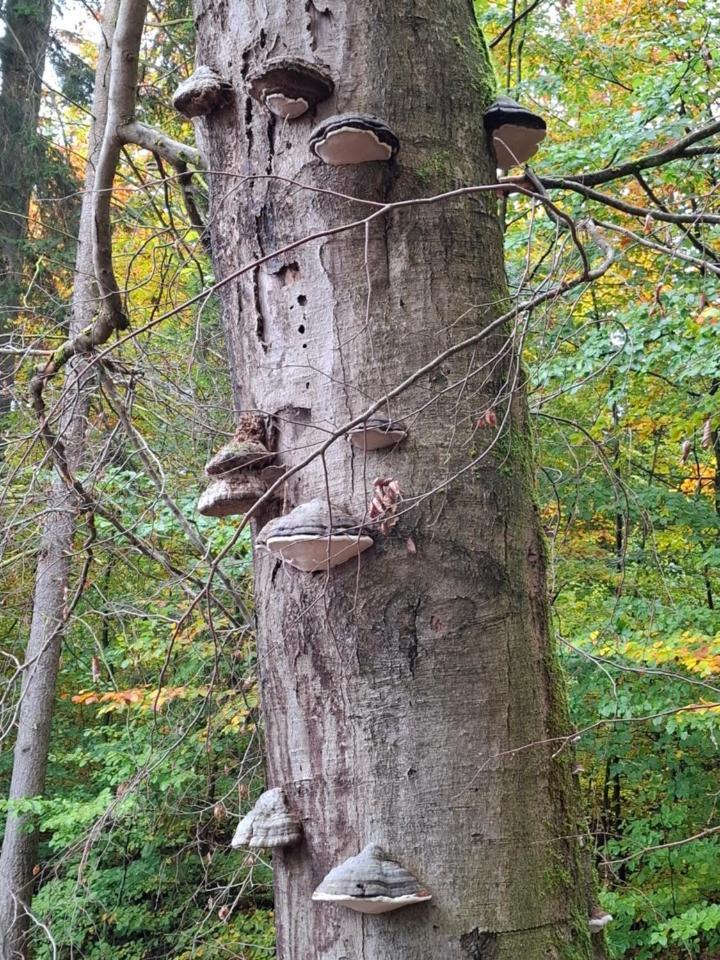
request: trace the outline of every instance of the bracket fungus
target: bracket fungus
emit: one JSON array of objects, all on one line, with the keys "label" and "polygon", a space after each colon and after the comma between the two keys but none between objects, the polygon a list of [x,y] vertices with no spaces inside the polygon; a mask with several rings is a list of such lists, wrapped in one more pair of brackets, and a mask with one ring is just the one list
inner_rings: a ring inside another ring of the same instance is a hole
[{"label": "bracket fungus", "polygon": [[298,506],[286,515],[272,520],[263,527],[258,536],[257,543],[295,568],[305,572],[327,570],[358,556],[373,545],[373,539],[365,533],[361,524],[342,509],[334,506],[329,511],[327,500],[318,498]]},{"label": "bracket fungus", "polygon": [[591,933],[598,933],[613,920],[613,916],[598,906],[594,906],[591,911],[589,921],[589,926]]},{"label": "bracket fungus", "polygon": [[289,846],[299,841],[302,835],[302,825],[291,813],[283,788],[277,787],[265,792],[259,797],[251,811],[239,823],[231,842],[233,848],[269,849]]},{"label": "bracket fungus", "polygon": [[213,478],[198,500],[197,510],[202,516],[223,517],[234,515],[244,515],[267,490],[268,484],[262,473],[237,472],[224,476]]},{"label": "bracket fungus", "polygon": [[547,125],[543,118],[524,108],[510,97],[500,95],[484,115],[484,125],[493,147],[498,167],[504,170],[524,163],[536,153],[539,145],[546,135]]},{"label": "bracket fungus", "polygon": [[408,432],[404,423],[392,420],[381,414],[376,414],[371,416],[363,423],[349,431],[350,442],[355,446],[366,451],[370,451],[396,445],[408,436]]},{"label": "bracket fungus", "polygon": [[232,84],[223,78],[208,66],[198,66],[190,77],[180,84],[173,95],[172,102],[175,109],[184,116],[189,119],[206,116],[226,106],[231,101],[233,91]]},{"label": "bracket fungus", "polygon": [[398,152],[400,145],[399,139],[385,122],[375,117],[361,114],[348,113],[341,115],[331,116],[318,125],[310,134],[309,143],[312,153],[327,164],[334,165],[358,164],[375,161],[386,161],[392,159]]},{"label": "bracket fungus", "polygon": [[394,860],[388,858],[381,848],[374,844],[369,844],[356,856],[350,858],[329,872],[311,896],[314,901],[337,903],[356,911],[368,914],[380,914],[418,903],[429,901],[433,896],[411,873]]},{"label": "bracket fungus", "polygon": [[259,469],[265,467],[275,456],[268,448],[265,441],[265,430],[262,418],[251,415],[244,415],[239,420],[237,429],[232,439],[219,450],[206,464],[205,471],[210,477],[225,475],[236,470]]},{"label": "bracket fungus", "polygon": [[317,65],[300,59],[285,57],[271,59],[255,69],[249,79],[250,94],[273,114],[283,119],[296,119],[332,95],[334,88],[333,80],[328,73]]}]

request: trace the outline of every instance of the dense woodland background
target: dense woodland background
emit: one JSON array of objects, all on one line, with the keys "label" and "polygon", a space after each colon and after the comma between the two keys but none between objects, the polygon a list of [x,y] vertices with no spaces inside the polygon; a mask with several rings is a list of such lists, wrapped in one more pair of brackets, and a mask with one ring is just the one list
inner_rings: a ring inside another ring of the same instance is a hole
[{"label": "dense woodland background", "polygon": [[[102,384],[92,400],[90,446],[82,480],[136,534],[134,543],[100,517],[77,535],[47,796],[27,804],[42,832],[37,874],[37,955],[121,960],[241,957],[260,960],[274,955],[270,862],[228,848],[236,820],[263,788],[263,767],[252,631],[237,627],[253,604],[249,536],[235,544],[220,566],[234,594],[217,578],[201,603],[191,603],[236,522],[203,519],[194,511],[206,459],[234,429],[223,336],[214,299],[174,315],[175,308],[212,284],[212,266],[161,159],[128,147],[113,198],[116,267],[138,328],[168,313],[169,317],[112,352],[119,388]],[[640,960],[720,957],[720,604],[719,255],[715,226],[627,215],[627,205],[674,213],[718,210],[720,149],[711,138],[693,156],[599,186],[615,207],[570,190],[552,197],[572,217],[596,216],[616,250],[616,263],[602,278],[529,315],[523,345],[538,456],[538,496],[552,562],[550,589],[555,630],[562,644],[577,738],[577,777],[586,810],[584,828],[602,877],[602,904],[616,919],[607,930],[613,956]],[[477,4],[478,20],[492,46],[499,87],[546,116],[550,133],[533,165],[538,174],[559,178],[608,167],[668,145],[717,116],[720,7],[714,0],[539,0]],[[54,8],[37,134],[17,148],[18,178],[31,170],[34,187],[25,237],[17,243],[22,283],[1,296],[3,331],[12,330],[13,409],[2,417],[0,585],[0,819],[5,815],[18,675],[29,626],[39,530],[51,480],[51,463],[38,441],[27,389],[33,366],[65,338],[95,55],[97,10],[67,1]],[[193,24],[186,2],[153,3],[144,41],[138,116],[191,144],[194,131],[168,107],[172,91],[194,66]],[[574,252],[569,235],[530,198],[512,194],[504,204],[508,273],[512,292],[562,277]],[[39,0],[4,0],[5,21],[16,5],[40,10]],[[449,158],[439,155],[434,170],[455,186]],[[457,91],[472,110],[473,90]]]}]

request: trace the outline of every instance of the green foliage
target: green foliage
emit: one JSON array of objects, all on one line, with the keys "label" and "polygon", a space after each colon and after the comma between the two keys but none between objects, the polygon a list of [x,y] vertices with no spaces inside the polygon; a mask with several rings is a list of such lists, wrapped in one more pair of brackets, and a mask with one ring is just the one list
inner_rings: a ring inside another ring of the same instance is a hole
[{"label": "green foliage", "polygon": [[[717,800],[720,783],[720,629],[717,566],[720,551],[720,446],[700,444],[705,421],[719,429],[718,281],[712,273],[642,246],[645,239],[693,257],[713,242],[711,231],[638,220],[574,193],[554,191],[551,198],[574,218],[596,216],[615,251],[616,265],[601,280],[535,314],[525,343],[541,462],[539,494],[552,563],[553,618],[569,673],[573,720],[581,735],[578,748],[588,841],[593,843],[602,881],[602,903],[615,918],[606,931],[613,956],[647,960],[714,959],[720,950],[720,840]],[[692,1],[577,3],[543,3],[518,22],[496,49],[499,74],[512,95],[537,106],[548,117],[549,136],[532,164],[539,175],[569,176],[624,162],[667,145],[711,118],[715,68],[707,32],[719,23],[720,5]],[[506,243],[510,284],[517,289],[531,269],[535,287],[579,270],[577,252],[557,235],[556,225],[522,197],[508,201]],[[597,188],[618,200],[646,208],[664,204],[669,211],[690,209],[716,189],[717,175],[713,154],[645,171],[644,180],[627,176]],[[497,36],[510,20],[509,5],[484,2],[475,5],[488,37]],[[635,238],[611,231],[615,225],[634,232]],[[683,441],[691,448],[684,463],[679,460]]]}]

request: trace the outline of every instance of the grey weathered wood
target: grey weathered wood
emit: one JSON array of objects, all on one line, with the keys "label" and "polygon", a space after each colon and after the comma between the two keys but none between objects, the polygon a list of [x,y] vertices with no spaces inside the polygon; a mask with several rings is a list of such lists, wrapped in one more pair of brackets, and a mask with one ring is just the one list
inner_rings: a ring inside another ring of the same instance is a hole
[{"label": "grey weathered wood", "polygon": [[[593,955],[587,924],[589,897],[576,846],[568,754],[546,745],[505,753],[568,731],[564,698],[548,633],[543,549],[533,500],[530,432],[523,397],[514,396],[511,427],[488,458],[405,515],[390,537],[328,576],[294,572],[259,550],[255,564],[258,641],[270,784],[283,786],[304,827],[304,842],[274,858],[280,960],[518,960],[582,960]],[[492,98],[490,74],[468,0],[322,0],[195,0],[200,60],[233,81],[235,104],[195,124],[212,179],[212,245],[218,278],[290,242],[361,215],[361,205],[264,178],[270,173],[378,202],[431,194],[458,184],[490,182],[492,163],[483,135],[482,112]],[[281,462],[291,464],[444,348],[472,334],[501,310],[506,291],[500,229],[491,197],[479,196],[399,212],[371,225],[366,246],[363,230],[311,242],[225,286],[222,296],[237,410],[257,409],[275,418]],[[508,358],[461,388],[451,386],[498,351],[505,337],[493,335],[470,354],[456,354],[383,411],[408,423],[410,437],[396,449],[364,453],[342,439],[287,485],[290,506],[324,493],[362,516],[376,475],[397,477],[407,497],[420,496],[454,475],[481,451],[494,431],[473,433],[475,422],[509,374]],[[309,899],[326,872],[374,841],[430,888],[434,900],[384,917],[364,917]],[[283,126],[248,95],[244,78],[265,58],[287,55],[316,58],[331,69],[336,93],[316,111]],[[307,135],[323,117],[352,110],[388,120],[403,144],[397,162],[331,169],[310,156]],[[408,535],[418,547],[415,556],[405,548]]]}]

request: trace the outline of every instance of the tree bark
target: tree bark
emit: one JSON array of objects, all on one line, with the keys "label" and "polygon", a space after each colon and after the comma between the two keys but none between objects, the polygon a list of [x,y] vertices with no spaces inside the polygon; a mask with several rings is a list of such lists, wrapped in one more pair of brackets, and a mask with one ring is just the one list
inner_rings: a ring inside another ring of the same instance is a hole
[{"label": "tree bark", "polygon": [[[22,243],[25,238],[30,197],[42,157],[37,132],[41,95],[41,84],[51,20],[52,4],[49,0],[9,0],[5,5],[5,34],[0,43],[1,86],[0,91],[0,252],[0,348],[10,345],[21,289]],[[9,410],[14,365],[12,355],[0,353],[0,416]]]},{"label": "tree bark", "polygon": [[[25,660],[9,799],[16,801],[43,795],[63,633],[66,622],[71,559],[79,505],[77,496],[58,475],[53,483],[38,556],[32,619]],[[93,224],[93,195],[95,171],[107,119],[109,67],[114,28],[120,0],[106,0],[103,13],[85,186],[81,214],[70,327],[71,337],[91,323],[97,304],[97,290],[92,276]],[[28,817],[9,814],[0,855],[0,960],[26,960],[29,956],[28,935],[33,888],[33,868],[37,859],[38,833],[28,828]],[[83,358],[74,358],[68,365],[60,433],[71,469],[75,469],[82,455],[86,424],[88,379]]]},{"label": "tree bark", "polygon": [[[274,857],[279,960],[575,960],[604,955],[601,937],[590,938],[587,921],[592,891],[577,843],[568,750],[546,740],[569,734],[564,692],[548,630],[544,553],[534,501],[531,438],[518,364],[504,331],[451,357],[392,402],[386,414],[407,420],[411,437],[397,449],[364,454],[341,439],[286,485],[290,506],[323,494],[365,516],[374,476],[397,477],[406,497],[400,525],[360,558],[325,575],[300,574],[259,550],[254,558],[258,641],[269,785],[283,785],[305,828],[304,842]],[[234,81],[236,104],[199,122],[196,128],[212,181],[211,237],[217,278],[290,242],[368,213],[360,204],[266,178],[272,174],[377,202],[431,195],[458,184],[491,183],[493,163],[483,136],[482,114],[492,97],[492,73],[469,1],[289,0],[195,0],[200,61]],[[222,296],[237,410],[260,410],[273,418],[281,461],[291,467],[337,429],[452,344],[471,336],[508,307],[501,234],[493,200],[485,194],[399,210],[363,229],[313,241],[225,286]],[[312,891],[328,870],[374,840],[432,889],[433,902],[375,918],[311,901]],[[284,125],[271,117],[246,92],[244,77],[263,59],[287,53],[328,64],[336,82],[335,96],[311,115]],[[377,114],[392,124],[403,145],[395,163],[332,168],[312,159],[306,141],[315,121],[348,110]],[[488,407],[495,410],[500,428],[475,426]]]}]

